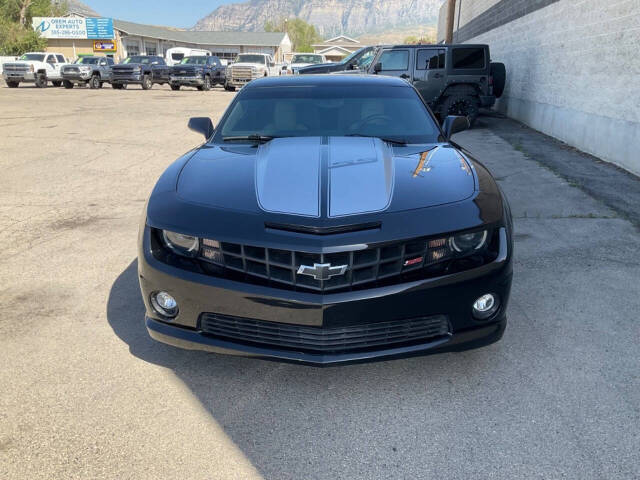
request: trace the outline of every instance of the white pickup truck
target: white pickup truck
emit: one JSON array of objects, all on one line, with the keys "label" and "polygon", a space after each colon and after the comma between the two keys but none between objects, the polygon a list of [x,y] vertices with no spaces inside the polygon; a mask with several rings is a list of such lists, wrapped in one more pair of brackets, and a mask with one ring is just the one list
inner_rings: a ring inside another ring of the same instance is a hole
[{"label": "white pickup truck", "polygon": [[226,75],[225,90],[234,91],[236,87],[240,87],[257,78],[269,76],[278,76],[280,72],[275,63],[271,55],[260,53],[248,53],[244,54],[239,54],[235,61],[227,67]]},{"label": "white pickup truck", "polygon": [[35,83],[36,87],[42,88],[47,86],[50,80],[54,86],[61,86],[63,80],[61,72],[61,67],[69,63],[62,54],[51,52],[30,52],[22,55],[17,61],[13,62],[4,63],[2,75],[8,87],[12,88],[16,88],[19,84],[24,82]]}]

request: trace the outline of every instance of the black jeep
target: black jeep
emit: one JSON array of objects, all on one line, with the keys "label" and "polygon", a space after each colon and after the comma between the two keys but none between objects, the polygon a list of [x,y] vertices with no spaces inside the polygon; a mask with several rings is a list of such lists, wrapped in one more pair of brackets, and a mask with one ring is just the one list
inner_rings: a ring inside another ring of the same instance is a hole
[{"label": "black jeep", "polygon": [[172,90],[178,90],[183,86],[191,86],[203,91],[207,91],[217,84],[224,86],[226,77],[225,72],[226,68],[222,64],[217,56],[190,56],[184,58],[179,64],[175,65],[170,68],[170,85]]},{"label": "black jeep", "polygon": [[379,47],[366,73],[400,77],[412,83],[439,118],[443,119],[450,115],[458,115],[467,116],[471,124],[476,121],[480,107],[491,107],[502,94],[505,86],[506,74],[504,64],[491,62],[490,57],[489,46],[481,44],[446,44],[441,45],[404,45]]},{"label": "black jeep", "polygon": [[128,84],[140,84],[144,90],[152,89],[153,84],[163,84],[169,82],[169,68],[162,57],[158,56],[137,55],[128,57],[122,63],[112,67],[112,78],[111,82],[114,89],[121,89],[126,88]]}]

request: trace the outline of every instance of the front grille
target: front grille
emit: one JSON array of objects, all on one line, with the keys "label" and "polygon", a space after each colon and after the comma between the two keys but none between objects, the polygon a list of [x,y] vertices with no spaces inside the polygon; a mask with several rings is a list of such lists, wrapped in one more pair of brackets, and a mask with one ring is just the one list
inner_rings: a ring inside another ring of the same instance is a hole
[{"label": "front grille", "polygon": [[77,74],[80,71],[78,67],[74,66],[68,66],[63,68],[63,73],[73,74]]},{"label": "front grille", "polygon": [[29,66],[25,64],[7,64],[3,65],[3,71],[9,73],[25,73],[29,71]]},{"label": "front grille", "polygon": [[232,80],[246,81],[250,81],[253,77],[253,71],[252,67],[232,67],[231,71],[232,73]]},{"label": "front grille", "polygon": [[120,67],[116,68],[112,68],[112,73],[115,77],[120,75],[125,76],[129,76],[135,73],[140,73],[132,67]]},{"label": "front grille", "polygon": [[[252,246],[204,239],[199,258],[204,261],[231,270],[289,287],[323,291],[354,288],[417,271],[446,259],[448,250],[445,238],[438,239],[421,239],[404,242],[394,243],[362,250],[333,253],[310,253]],[[319,279],[298,272],[301,266],[311,267],[314,273],[334,274],[329,278]],[[330,272],[319,271],[315,268],[315,264],[322,265],[329,264],[333,267],[346,267],[342,274],[335,268]]]},{"label": "front grille", "polygon": [[383,346],[396,347],[402,344],[408,344],[444,336],[450,333],[449,323],[446,316],[442,315],[341,327],[323,328],[280,323],[211,313],[203,313],[200,318],[200,330],[204,333],[220,339],[241,343],[313,353],[338,353],[377,349]]}]

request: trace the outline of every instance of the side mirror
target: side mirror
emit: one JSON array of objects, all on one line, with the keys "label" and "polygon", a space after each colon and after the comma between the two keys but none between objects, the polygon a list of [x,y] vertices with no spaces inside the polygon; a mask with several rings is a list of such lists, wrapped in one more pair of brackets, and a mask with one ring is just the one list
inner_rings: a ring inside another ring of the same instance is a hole
[{"label": "side mirror", "polygon": [[188,128],[196,132],[203,134],[207,140],[213,135],[214,131],[214,127],[212,122],[209,117],[193,117],[189,119]]},{"label": "side mirror", "polygon": [[381,72],[382,70],[382,64],[383,63],[379,62],[374,65],[374,72],[377,73]]},{"label": "side mirror", "polygon": [[470,124],[468,118],[465,116],[456,116],[450,115],[445,118],[442,127],[446,138],[449,139],[454,134],[466,130],[470,128]]}]

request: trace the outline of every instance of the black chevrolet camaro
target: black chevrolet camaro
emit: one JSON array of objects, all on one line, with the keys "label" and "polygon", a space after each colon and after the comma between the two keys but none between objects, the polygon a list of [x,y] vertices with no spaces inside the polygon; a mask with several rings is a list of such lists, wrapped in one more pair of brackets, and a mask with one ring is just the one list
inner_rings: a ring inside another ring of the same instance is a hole
[{"label": "black chevrolet camaro", "polygon": [[140,231],[138,268],[148,331],[153,338],[179,347],[321,365],[475,348],[498,341],[504,332],[512,275],[512,224],[508,202],[486,168],[448,138],[468,125],[465,117],[448,117],[441,128],[412,85],[394,77],[321,75],[274,77],[252,81],[237,94],[215,130],[209,118],[191,118],[189,127],[204,134],[207,142],[176,160],[159,179],[147,203]]}]

